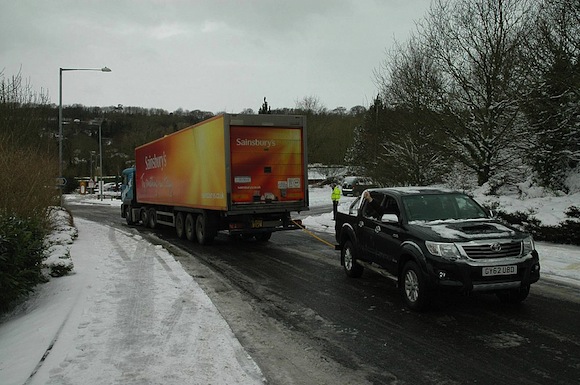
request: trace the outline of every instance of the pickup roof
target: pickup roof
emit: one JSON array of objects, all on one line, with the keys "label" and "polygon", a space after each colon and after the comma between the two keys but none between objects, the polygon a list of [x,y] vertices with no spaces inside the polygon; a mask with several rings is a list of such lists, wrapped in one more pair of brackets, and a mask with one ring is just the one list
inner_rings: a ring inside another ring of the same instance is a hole
[{"label": "pickup roof", "polygon": [[398,285],[404,304],[412,310],[422,310],[428,305],[433,293],[447,288],[466,292],[478,291],[495,293],[502,302],[519,303],[527,297],[531,284],[538,281],[540,268],[539,259],[532,237],[491,217],[490,213],[465,194],[450,190],[420,187],[368,189],[372,201],[360,197],[354,201],[347,213],[338,211],[335,224],[336,249],[341,251],[341,263],[348,277],[359,278],[366,267],[395,281]]}]

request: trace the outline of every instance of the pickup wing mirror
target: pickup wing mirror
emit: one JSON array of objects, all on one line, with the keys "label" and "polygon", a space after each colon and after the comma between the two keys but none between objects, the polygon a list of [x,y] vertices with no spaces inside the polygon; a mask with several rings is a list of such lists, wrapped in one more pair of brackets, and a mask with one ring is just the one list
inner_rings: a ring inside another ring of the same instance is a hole
[{"label": "pickup wing mirror", "polygon": [[384,214],[381,219],[381,222],[386,223],[394,223],[398,224],[399,222],[399,217],[395,214]]},{"label": "pickup wing mirror", "polygon": [[349,208],[349,214],[352,215],[357,215],[361,205],[361,198],[359,197],[354,201],[353,201]]}]

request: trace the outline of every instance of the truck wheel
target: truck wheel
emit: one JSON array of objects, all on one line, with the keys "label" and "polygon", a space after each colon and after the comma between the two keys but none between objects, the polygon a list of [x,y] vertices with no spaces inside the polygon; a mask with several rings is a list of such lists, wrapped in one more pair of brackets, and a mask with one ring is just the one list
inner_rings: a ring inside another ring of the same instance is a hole
[{"label": "truck wheel", "polygon": [[272,234],[271,232],[266,232],[268,233],[263,233],[257,234],[255,235],[255,239],[259,242],[266,242],[271,238]]},{"label": "truck wheel", "polygon": [[195,227],[195,231],[197,240],[199,244],[204,245],[210,244],[213,240],[215,235],[211,228],[207,214],[203,213],[198,215],[196,220]]},{"label": "truck wheel", "polygon": [[143,226],[147,227],[149,223],[149,218],[147,210],[144,208],[143,207],[140,211],[140,219]]},{"label": "truck wheel", "polygon": [[408,261],[404,266],[399,284],[400,292],[404,303],[410,310],[419,311],[424,309],[428,302],[428,295],[425,280],[419,266],[413,261]]},{"label": "truck wheel", "polygon": [[529,293],[530,285],[525,285],[519,288],[501,291],[496,294],[502,303],[512,304],[516,304],[520,303],[526,299]]},{"label": "truck wheel", "polygon": [[154,229],[157,227],[157,221],[156,210],[152,208],[148,211],[148,221],[149,219],[148,226],[149,228]]},{"label": "truck wheel", "polygon": [[344,245],[341,252],[341,257],[346,275],[353,278],[357,278],[361,276],[364,270],[362,266],[356,263],[356,259],[354,255],[354,251],[353,246],[351,241],[347,241]]},{"label": "truck wheel", "polygon": [[178,237],[178,238],[183,239],[185,235],[185,225],[184,214],[181,212],[176,213],[175,222],[176,233]]},{"label": "truck wheel", "polygon": [[125,206],[124,209],[125,213],[125,217],[127,225],[133,225],[134,223],[132,216],[132,211],[130,206]]},{"label": "truck wheel", "polygon": [[185,220],[185,224],[184,228],[186,237],[188,241],[193,241],[196,239],[195,236],[195,218],[193,214],[189,213],[186,216]]}]

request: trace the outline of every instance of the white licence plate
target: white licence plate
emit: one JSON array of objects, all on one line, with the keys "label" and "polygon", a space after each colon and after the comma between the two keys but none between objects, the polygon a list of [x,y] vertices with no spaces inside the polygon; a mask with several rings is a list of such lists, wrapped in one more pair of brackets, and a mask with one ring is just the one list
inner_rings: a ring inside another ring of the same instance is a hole
[{"label": "white licence plate", "polygon": [[510,275],[517,274],[517,266],[515,265],[511,265],[507,266],[499,266],[487,267],[483,267],[482,274],[482,276],[489,276],[506,275]]}]

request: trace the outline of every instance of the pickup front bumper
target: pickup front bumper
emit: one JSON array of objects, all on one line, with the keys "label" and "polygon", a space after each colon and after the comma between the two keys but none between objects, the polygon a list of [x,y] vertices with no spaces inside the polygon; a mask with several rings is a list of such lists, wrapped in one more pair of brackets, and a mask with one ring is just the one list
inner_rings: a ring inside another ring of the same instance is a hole
[{"label": "pickup front bumper", "polygon": [[450,262],[440,259],[428,260],[427,265],[428,281],[432,287],[456,289],[466,292],[477,291],[494,291],[517,288],[527,286],[538,281],[540,276],[540,267],[538,253],[534,251],[524,258],[517,258],[489,260],[484,263],[465,261]]}]

